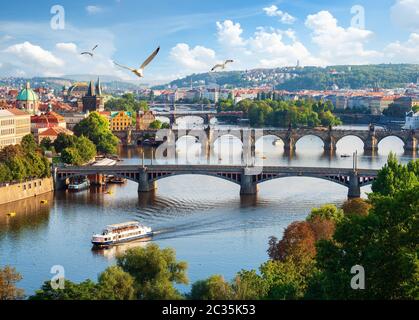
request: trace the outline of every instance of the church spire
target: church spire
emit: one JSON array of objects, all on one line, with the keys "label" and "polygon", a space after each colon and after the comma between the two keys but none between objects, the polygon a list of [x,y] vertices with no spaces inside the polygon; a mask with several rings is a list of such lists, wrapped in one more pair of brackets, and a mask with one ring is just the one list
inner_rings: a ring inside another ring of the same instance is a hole
[{"label": "church spire", "polygon": [[96,94],[99,96],[103,95],[102,94],[101,82],[99,76],[97,81],[96,88]]},{"label": "church spire", "polygon": [[91,97],[95,96],[95,87],[93,81],[91,81],[88,89],[87,96]]}]

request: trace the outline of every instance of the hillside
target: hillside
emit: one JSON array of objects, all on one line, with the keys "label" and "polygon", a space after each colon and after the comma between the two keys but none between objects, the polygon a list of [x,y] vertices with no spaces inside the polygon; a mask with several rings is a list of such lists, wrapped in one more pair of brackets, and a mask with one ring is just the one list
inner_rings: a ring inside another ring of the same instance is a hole
[{"label": "hillside", "polygon": [[413,64],[381,64],[379,65],[364,65],[352,66],[346,65],[323,67],[305,67],[299,68],[295,67],[268,69],[258,69],[242,71],[233,71],[227,72],[195,74],[173,81],[165,86],[156,86],[155,89],[161,89],[168,86],[187,87],[191,86],[191,81],[194,86],[214,84],[227,87],[248,87],[275,86],[275,89],[293,91],[305,89],[310,90],[322,90],[331,89],[335,84],[340,88],[355,89],[372,88],[378,85],[380,88],[390,88],[403,87],[409,83],[416,83],[419,73],[419,65]]}]

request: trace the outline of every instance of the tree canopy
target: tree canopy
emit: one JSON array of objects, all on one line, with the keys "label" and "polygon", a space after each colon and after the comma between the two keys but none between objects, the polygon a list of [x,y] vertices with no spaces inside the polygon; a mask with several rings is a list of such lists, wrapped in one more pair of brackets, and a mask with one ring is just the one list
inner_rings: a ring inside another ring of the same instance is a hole
[{"label": "tree canopy", "polygon": [[103,116],[96,112],[91,112],[88,117],[77,124],[74,129],[75,134],[79,137],[84,136],[86,137],[94,143],[96,147],[98,152],[104,154],[112,154],[116,153],[116,148],[119,141],[117,137],[113,135],[112,131],[110,130],[109,121]]}]

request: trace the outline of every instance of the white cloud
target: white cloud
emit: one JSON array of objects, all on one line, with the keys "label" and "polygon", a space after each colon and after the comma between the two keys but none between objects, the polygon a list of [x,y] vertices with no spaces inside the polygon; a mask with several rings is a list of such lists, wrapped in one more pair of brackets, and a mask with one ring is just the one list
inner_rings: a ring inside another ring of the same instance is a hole
[{"label": "white cloud", "polygon": [[87,7],[85,8],[88,14],[92,15],[100,13],[104,10],[102,7],[95,5],[87,5],[89,6],[85,6]]},{"label": "white cloud", "polygon": [[273,17],[278,17],[281,22],[285,24],[291,24],[295,22],[296,20],[296,18],[289,14],[289,13],[281,11],[276,5],[272,5],[272,6],[264,8],[263,9],[268,16]]},{"label": "white cloud", "polygon": [[26,42],[18,44],[13,45],[4,50],[5,54],[6,53],[14,54],[17,58],[28,63],[35,63],[39,65],[44,67],[51,68],[59,67],[64,65],[63,61],[56,57],[50,52],[44,49],[39,46],[31,44],[30,42],[26,41]]},{"label": "white cloud", "polygon": [[201,46],[196,46],[192,49],[188,44],[180,43],[171,49],[170,55],[171,59],[185,68],[184,72],[204,72],[209,70],[212,66],[215,60],[215,51],[211,49]]},{"label": "white cloud", "polygon": [[396,3],[392,6],[390,10],[392,22],[401,27],[405,28],[409,30],[419,31],[419,0],[396,0]]},{"label": "white cloud", "polygon": [[57,49],[64,52],[73,53],[77,53],[77,45],[73,43],[57,43],[56,46]]},{"label": "white cloud", "polygon": [[245,45],[245,42],[241,36],[243,32],[241,25],[230,20],[226,20],[223,22],[218,22],[216,23],[218,34],[218,41],[223,45],[230,47],[234,47],[241,46]]},{"label": "white cloud", "polygon": [[319,57],[328,63],[333,64],[359,64],[373,62],[384,55],[377,51],[365,49],[365,45],[373,35],[372,31],[352,27],[346,28],[339,26],[337,21],[329,11],[321,11],[315,14],[307,16],[305,24],[308,28],[312,30],[312,41],[319,47]]},{"label": "white cloud", "polygon": [[386,57],[393,63],[419,63],[419,33],[411,33],[409,38],[406,42],[402,42],[398,41],[391,43],[385,48],[384,52],[386,53]]}]

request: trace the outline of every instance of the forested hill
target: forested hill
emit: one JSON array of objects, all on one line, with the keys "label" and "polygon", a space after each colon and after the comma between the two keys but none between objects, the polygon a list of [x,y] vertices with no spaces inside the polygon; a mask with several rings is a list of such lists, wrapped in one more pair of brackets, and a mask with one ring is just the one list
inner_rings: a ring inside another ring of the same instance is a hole
[{"label": "forested hill", "polygon": [[[390,88],[403,87],[407,84],[416,82],[419,75],[419,65],[415,64],[382,64],[378,65],[363,65],[353,66],[345,65],[324,67],[293,67],[269,69],[257,69],[251,70],[195,74],[171,82],[170,85],[179,87],[189,87],[192,81],[193,86],[215,84],[228,87],[246,87],[275,86],[276,89],[281,90],[295,91],[304,89],[311,90],[325,90],[333,88],[335,84],[340,88],[356,89],[371,88],[378,86],[382,88]],[[161,89],[168,86],[158,86],[154,89]]]}]

